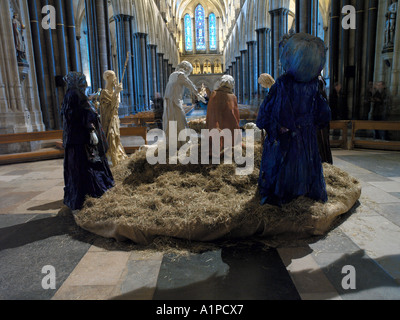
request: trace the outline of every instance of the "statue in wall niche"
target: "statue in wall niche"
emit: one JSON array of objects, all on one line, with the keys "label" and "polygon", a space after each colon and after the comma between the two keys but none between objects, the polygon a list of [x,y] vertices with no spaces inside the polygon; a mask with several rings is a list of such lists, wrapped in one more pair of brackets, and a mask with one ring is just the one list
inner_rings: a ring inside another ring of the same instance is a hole
[{"label": "statue in wall niche", "polygon": [[389,7],[386,15],[387,21],[386,19],[385,36],[385,48],[389,48],[393,47],[394,43],[395,30],[397,13],[397,8],[398,4],[397,2],[393,2]]},{"label": "statue in wall niche", "polygon": [[18,13],[14,13],[12,21],[14,37],[14,41],[16,49],[17,55],[17,59],[18,63],[27,64],[26,55],[26,50],[25,43],[23,35],[23,30],[25,30],[25,26],[21,21]]},{"label": "statue in wall niche", "polygon": [[211,63],[209,61],[205,61],[207,62],[204,62],[203,70],[203,74],[211,74],[212,72],[211,67]]},{"label": "statue in wall niche", "polygon": [[118,115],[119,103],[120,103],[119,99],[120,93],[123,89],[122,84],[118,83],[116,75],[114,71],[109,70],[104,73],[103,77],[106,82],[106,87],[101,91],[100,98],[100,113],[102,125],[107,138],[107,141],[109,145],[109,149],[107,152],[107,159],[110,161],[114,167],[127,158],[127,156],[120,140],[120,120]]},{"label": "statue in wall niche", "polygon": [[215,64],[214,69],[214,73],[216,74],[223,73],[221,64],[218,60]]}]

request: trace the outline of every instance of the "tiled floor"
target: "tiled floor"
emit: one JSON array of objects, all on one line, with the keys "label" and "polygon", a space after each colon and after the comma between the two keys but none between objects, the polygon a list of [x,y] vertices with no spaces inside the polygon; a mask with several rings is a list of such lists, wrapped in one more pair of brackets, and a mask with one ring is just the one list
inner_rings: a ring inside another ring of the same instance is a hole
[{"label": "tiled floor", "polygon": [[[215,248],[198,253],[190,252],[185,256],[151,250],[128,243],[120,243],[91,234],[76,226],[71,215],[62,205],[63,191],[62,160],[57,160],[0,166],[0,299],[77,300],[96,299],[171,300],[205,300],[231,299],[236,300],[295,300],[400,299],[400,153],[392,152],[359,150],[355,151],[334,150],[335,165],[347,171],[362,182],[363,190],[361,199],[351,212],[343,216],[340,222],[327,236],[298,241],[275,242],[268,238],[264,243],[254,241],[216,244]],[[43,289],[42,283],[49,279],[43,270],[43,266],[53,266],[55,271],[55,289]],[[346,271],[345,266],[352,266],[354,273]],[[346,283],[355,285],[355,289],[346,287]],[[349,277],[355,274],[354,283]]]}]

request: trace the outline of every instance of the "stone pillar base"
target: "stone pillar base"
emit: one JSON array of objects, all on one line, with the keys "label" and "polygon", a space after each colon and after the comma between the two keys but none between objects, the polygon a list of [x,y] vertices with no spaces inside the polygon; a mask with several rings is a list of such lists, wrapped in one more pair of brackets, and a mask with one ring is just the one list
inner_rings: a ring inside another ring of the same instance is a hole
[{"label": "stone pillar base", "polygon": [[[0,113],[0,134],[9,134],[29,132],[33,131],[32,125],[30,125],[31,121],[31,116],[29,111],[24,112],[20,112]],[[41,146],[41,141],[35,141],[33,142],[18,143],[8,144],[4,144],[0,145],[0,154],[7,154],[28,152],[40,150]]]}]

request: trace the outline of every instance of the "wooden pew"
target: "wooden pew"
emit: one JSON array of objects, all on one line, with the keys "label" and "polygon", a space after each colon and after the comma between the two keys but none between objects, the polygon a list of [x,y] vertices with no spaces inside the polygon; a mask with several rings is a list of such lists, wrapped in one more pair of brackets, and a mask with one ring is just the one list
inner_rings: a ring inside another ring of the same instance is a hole
[{"label": "wooden pew", "polygon": [[[120,130],[120,136],[138,136],[143,138],[144,140],[144,145],[147,145],[147,127],[121,127]],[[141,146],[136,146],[134,147],[124,147],[125,151],[127,154],[131,154],[138,150]]]},{"label": "wooden pew", "polygon": [[338,121],[331,121],[330,124],[330,129],[333,130],[341,130],[342,132],[342,139],[338,140],[330,140],[330,144],[332,148],[339,148],[348,149],[348,126],[350,122],[349,120],[340,120]]},{"label": "wooden pew", "polygon": [[381,150],[400,151],[400,141],[394,141],[372,140],[364,140],[356,137],[356,132],[359,130],[371,130],[394,131],[400,131],[400,121],[359,121],[357,120],[352,122],[352,137],[351,146],[354,150],[354,148],[379,149]]},{"label": "wooden pew", "polygon": [[[61,148],[49,148],[49,150],[42,150],[30,152],[0,155],[0,164],[8,164],[32,161],[48,160],[52,159],[63,158],[64,154],[64,150]],[[60,140],[54,144],[60,146],[61,144],[63,130],[57,130],[55,131],[35,132],[11,134],[4,134],[0,135],[0,144],[18,143],[39,141]],[[120,127],[120,136],[139,136],[143,138],[145,143],[143,144],[147,144],[147,127],[132,127],[124,128]],[[138,146],[136,147],[124,147],[127,154],[133,153],[141,147]]]},{"label": "wooden pew", "polygon": [[[62,158],[64,154],[64,150],[52,148],[52,149],[21,153],[9,154],[0,155],[0,164],[7,164],[31,161],[47,160],[52,159]],[[18,143],[39,141],[58,140],[62,140],[62,130],[55,130],[57,131],[35,132],[26,133],[8,134],[4,134],[0,135],[0,144]]]}]

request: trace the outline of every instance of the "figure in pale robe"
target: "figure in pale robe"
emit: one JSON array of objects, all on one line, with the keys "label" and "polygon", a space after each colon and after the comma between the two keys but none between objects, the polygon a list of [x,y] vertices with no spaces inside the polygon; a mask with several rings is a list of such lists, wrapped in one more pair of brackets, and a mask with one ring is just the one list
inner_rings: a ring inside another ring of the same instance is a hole
[{"label": "figure in pale robe", "polygon": [[[184,111],[182,98],[183,98],[184,89],[187,88],[196,96],[199,101],[206,103],[205,99],[198,92],[195,86],[188,76],[193,72],[193,67],[188,61],[183,61],[178,67],[176,71],[171,74],[165,91],[164,100],[163,128],[168,146],[169,143],[170,129],[170,122],[175,120],[177,127],[177,134],[188,127],[185,111]],[[184,142],[177,142],[178,147],[184,144]]]},{"label": "figure in pale robe", "polygon": [[100,112],[102,125],[106,135],[109,148],[107,155],[108,160],[112,162],[112,166],[116,166],[123,161],[128,158],[124,148],[122,145],[120,137],[120,120],[118,115],[119,101],[119,93],[123,90],[122,85],[118,83],[116,76],[114,71],[109,70],[104,73],[103,77],[106,82],[106,88],[101,91],[100,100]]}]

